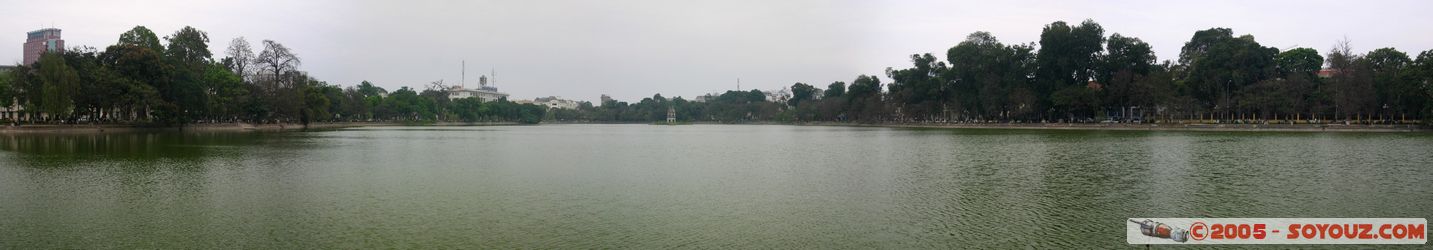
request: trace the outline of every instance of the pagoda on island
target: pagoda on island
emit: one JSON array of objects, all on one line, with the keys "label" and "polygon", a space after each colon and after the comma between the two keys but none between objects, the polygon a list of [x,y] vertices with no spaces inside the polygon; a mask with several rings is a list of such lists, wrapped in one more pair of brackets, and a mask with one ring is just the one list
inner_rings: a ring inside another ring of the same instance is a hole
[{"label": "pagoda on island", "polygon": [[674,107],[669,107],[667,112],[667,116],[666,121],[669,124],[675,124],[676,122],[676,113]]}]

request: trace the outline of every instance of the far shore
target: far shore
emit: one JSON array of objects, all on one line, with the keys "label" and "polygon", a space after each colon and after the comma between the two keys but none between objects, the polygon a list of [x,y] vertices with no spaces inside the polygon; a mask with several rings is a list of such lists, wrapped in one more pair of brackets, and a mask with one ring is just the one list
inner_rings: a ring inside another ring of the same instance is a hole
[{"label": "far shore", "polygon": [[[796,123],[772,122],[747,122],[733,123],[711,122],[685,122],[678,125],[779,125],[914,128],[961,129],[1019,129],[1042,130],[1103,130],[1126,131],[1231,131],[1254,132],[1378,132],[1385,133],[1408,132],[1433,132],[1428,126],[1407,124],[1395,125],[1383,124],[1377,125],[1355,124],[1348,125],[1338,124],[1220,124],[1198,123],[1146,123],[1142,124],[1124,123],[917,123],[800,122]],[[13,126],[0,124],[0,134],[17,134],[34,133],[39,134],[153,132],[233,132],[252,131],[267,132],[336,129],[361,127],[408,126],[495,126],[524,125],[511,122],[480,122],[476,123],[456,122],[422,123],[400,122],[326,122],[322,123],[310,123],[306,128],[303,124],[287,123],[259,124],[243,123],[222,123],[192,124],[181,127],[149,127],[121,124],[40,124]],[[537,125],[606,124],[642,124],[660,125],[664,123],[624,123],[568,122],[545,122]]]},{"label": "far shore", "polygon": [[1024,129],[1047,130],[1109,130],[1132,131],[1232,131],[1255,132],[1425,132],[1432,131],[1427,126],[1406,124],[1400,125],[1381,124],[1377,125],[1355,124],[1348,125],[1338,124],[1244,124],[1172,123],[1146,123],[1142,124],[1126,123],[872,123],[812,122],[799,125],[824,126],[888,127],[905,128],[943,128],[966,129]]},{"label": "far shore", "polygon": [[455,122],[423,123],[391,122],[324,122],[320,123],[311,123],[306,126],[295,123],[279,123],[263,124],[241,123],[219,123],[191,124],[183,126],[163,127],[151,127],[123,124],[26,124],[17,126],[5,125],[0,125],[0,134],[47,133],[61,134],[66,133],[106,133],[184,131],[209,132],[272,131],[288,131],[334,129],[358,127],[407,126],[487,126],[520,125],[519,123],[507,122],[479,122],[475,123]]}]

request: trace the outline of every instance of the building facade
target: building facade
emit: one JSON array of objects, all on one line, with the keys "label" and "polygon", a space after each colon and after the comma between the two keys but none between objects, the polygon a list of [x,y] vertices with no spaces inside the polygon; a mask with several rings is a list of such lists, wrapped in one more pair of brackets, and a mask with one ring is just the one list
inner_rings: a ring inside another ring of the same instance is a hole
[{"label": "building facade", "polygon": [[553,96],[547,97],[540,97],[534,99],[533,103],[547,107],[549,109],[565,109],[574,110],[578,108],[579,102],[572,100],[563,99]]},{"label": "building facade", "polygon": [[453,100],[465,98],[479,98],[480,101],[485,102],[495,101],[501,99],[506,98],[508,94],[499,92],[497,88],[490,85],[486,76],[482,76],[479,80],[480,87],[476,89],[468,89],[463,86],[452,86],[449,90],[449,98]]},{"label": "building facade", "polygon": [[27,40],[24,44],[23,49],[23,65],[30,65],[36,62],[44,52],[64,52],[64,41],[61,37],[61,30],[54,28],[46,28],[27,33]]}]

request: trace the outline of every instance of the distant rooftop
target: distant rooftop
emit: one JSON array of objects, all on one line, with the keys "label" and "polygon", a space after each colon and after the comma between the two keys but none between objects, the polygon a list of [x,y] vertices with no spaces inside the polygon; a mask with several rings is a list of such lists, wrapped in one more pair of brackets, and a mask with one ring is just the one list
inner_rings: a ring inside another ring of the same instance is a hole
[{"label": "distant rooftop", "polygon": [[43,28],[45,29],[41,29],[33,31],[27,32],[28,35],[35,36],[40,35],[47,32],[60,32],[61,30],[57,28]]}]

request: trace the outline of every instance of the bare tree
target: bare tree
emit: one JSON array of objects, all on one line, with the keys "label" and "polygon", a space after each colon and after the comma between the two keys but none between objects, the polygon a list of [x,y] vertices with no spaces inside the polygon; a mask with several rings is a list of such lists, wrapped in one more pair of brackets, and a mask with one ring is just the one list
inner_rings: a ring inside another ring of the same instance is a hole
[{"label": "bare tree", "polygon": [[249,67],[250,63],[255,60],[255,56],[250,45],[244,37],[237,37],[232,40],[229,47],[227,48],[226,53],[230,59],[227,63],[231,70],[236,74],[242,77],[248,77],[251,70]]},{"label": "bare tree", "polygon": [[1335,43],[1327,59],[1332,74],[1331,78],[1332,98],[1336,115],[1342,115],[1344,120],[1356,119],[1361,121],[1363,113],[1370,112],[1374,102],[1372,87],[1372,76],[1370,70],[1364,67],[1362,55],[1354,54],[1348,38],[1345,38]]},{"label": "bare tree", "polygon": [[295,70],[301,63],[300,59],[287,48],[281,44],[270,40],[263,40],[263,51],[255,58],[253,62],[256,66],[260,67],[263,72],[272,75],[270,80],[279,85],[284,85],[282,76]]},{"label": "bare tree", "polygon": [[436,91],[448,91],[451,86],[449,85],[445,85],[444,80],[440,80],[432,82],[428,85],[426,86],[427,90]]}]

